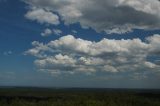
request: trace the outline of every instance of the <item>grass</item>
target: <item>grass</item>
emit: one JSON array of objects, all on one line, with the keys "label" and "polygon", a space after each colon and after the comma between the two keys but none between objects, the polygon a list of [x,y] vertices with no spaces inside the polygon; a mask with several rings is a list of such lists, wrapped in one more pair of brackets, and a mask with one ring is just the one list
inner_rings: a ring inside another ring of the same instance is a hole
[{"label": "grass", "polygon": [[150,91],[125,90],[97,89],[49,89],[31,88],[1,88],[0,91],[0,106],[160,106],[160,92],[158,91]]}]

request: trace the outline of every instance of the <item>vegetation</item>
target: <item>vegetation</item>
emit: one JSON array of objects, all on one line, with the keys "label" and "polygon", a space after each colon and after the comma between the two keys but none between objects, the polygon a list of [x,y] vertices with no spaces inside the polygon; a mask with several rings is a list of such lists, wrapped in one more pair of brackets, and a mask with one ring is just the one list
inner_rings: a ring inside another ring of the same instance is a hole
[{"label": "vegetation", "polygon": [[130,90],[107,89],[50,89],[30,88],[1,88],[0,91],[0,106],[160,106],[160,92],[155,90]]}]

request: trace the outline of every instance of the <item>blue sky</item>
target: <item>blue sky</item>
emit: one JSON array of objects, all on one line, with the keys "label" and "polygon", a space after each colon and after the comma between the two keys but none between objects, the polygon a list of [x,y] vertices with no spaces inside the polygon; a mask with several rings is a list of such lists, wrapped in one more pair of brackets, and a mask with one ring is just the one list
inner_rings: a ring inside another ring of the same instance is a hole
[{"label": "blue sky", "polygon": [[[57,87],[95,87],[118,88],[160,88],[159,84],[160,76],[160,49],[159,45],[160,35],[160,17],[158,13],[160,12],[160,4],[158,0],[151,1],[149,0],[144,1],[140,0],[136,2],[133,0],[129,1],[121,0],[104,0],[100,3],[96,0],[80,0],[80,2],[84,2],[84,4],[79,3],[79,1],[69,0],[64,1],[48,0],[45,1],[41,0],[0,0],[0,86],[34,86]],[[97,3],[97,7],[93,5]]]}]

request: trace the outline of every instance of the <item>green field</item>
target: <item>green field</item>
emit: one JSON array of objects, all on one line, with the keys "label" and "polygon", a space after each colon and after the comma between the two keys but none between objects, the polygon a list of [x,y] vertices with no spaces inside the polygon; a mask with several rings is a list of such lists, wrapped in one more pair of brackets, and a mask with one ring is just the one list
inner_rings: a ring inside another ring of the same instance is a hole
[{"label": "green field", "polygon": [[60,89],[32,88],[0,88],[0,106],[160,106],[160,92],[157,90],[138,90],[118,89]]}]

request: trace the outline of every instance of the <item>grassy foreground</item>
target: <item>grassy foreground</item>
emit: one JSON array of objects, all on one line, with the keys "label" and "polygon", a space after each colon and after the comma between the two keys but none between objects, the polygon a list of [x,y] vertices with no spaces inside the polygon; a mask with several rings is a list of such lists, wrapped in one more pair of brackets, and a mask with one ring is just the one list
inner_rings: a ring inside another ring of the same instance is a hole
[{"label": "grassy foreground", "polygon": [[0,88],[0,106],[160,106],[160,92],[152,90],[150,91],[126,90],[100,89],[50,89],[30,88]]}]

